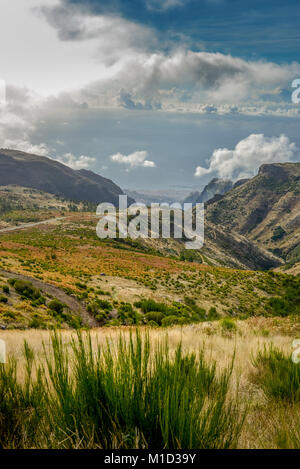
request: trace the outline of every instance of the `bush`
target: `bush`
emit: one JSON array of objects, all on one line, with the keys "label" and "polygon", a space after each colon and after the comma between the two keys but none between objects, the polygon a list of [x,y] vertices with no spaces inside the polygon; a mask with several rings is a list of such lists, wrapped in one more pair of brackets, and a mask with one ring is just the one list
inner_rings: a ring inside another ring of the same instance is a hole
[{"label": "bush", "polygon": [[140,314],[139,314],[135,311],[130,303],[123,303],[118,309],[118,318],[121,322],[121,324],[125,325],[129,325],[138,324],[140,319]]},{"label": "bush", "polygon": [[162,323],[162,319],[164,318],[164,314],[160,312],[150,312],[146,314],[145,313],[145,317],[147,321],[147,322],[154,321],[157,325],[161,325]]},{"label": "bush", "polygon": [[8,302],[8,298],[6,296],[2,295],[0,295],[0,302],[3,303],[7,303]]},{"label": "bush", "polygon": [[55,312],[59,315],[61,315],[63,312],[65,305],[63,303],[56,299],[52,299],[54,300],[51,300],[48,306],[50,310]]},{"label": "bush", "polygon": [[9,294],[10,293],[10,289],[9,289],[8,285],[4,285],[2,289],[4,290],[2,291],[6,294]]},{"label": "bush", "polygon": [[111,311],[113,309],[112,305],[109,301],[100,299],[98,299],[95,301],[99,308],[103,309],[104,310]]},{"label": "bush", "polygon": [[11,278],[6,281],[12,286],[14,286],[14,285],[17,280],[17,279],[12,278],[11,280]]},{"label": "bush", "polygon": [[29,328],[38,329],[44,329],[45,327],[45,323],[39,318],[33,318],[29,324]]},{"label": "bush", "polygon": [[218,319],[220,316],[215,307],[211,307],[209,310],[207,319],[210,321]]},{"label": "bush", "polygon": [[178,324],[179,322],[179,318],[176,316],[167,316],[162,319],[162,325],[163,327],[167,327]]},{"label": "bush", "polygon": [[272,237],[271,238],[272,241],[276,241],[282,238],[286,235],[286,231],[280,226],[278,226],[274,228]]},{"label": "bush", "polygon": [[257,353],[256,357],[252,357],[252,362],[256,369],[256,373],[252,377],[255,383],[261,387],[269,398],[279,399],[284,401],[293,402],[300,402],[300,364],[297,364],[292,361],[291,356],[285,356],[282,351],[271,346]]},{"label": "bush", "polygon": [[34,300],[31,302],[32,306],[37,306],[44,305],[46,304],[46,300],[45,297],[41,296],[38,299]]},{"label": "bush", "polygon": [[237,327],[235,321],[230,318],[226,317],[221,320],[221,326],[224,331],[232,332],[236,331]]},{"label": "bush", "polygon": [[135,303],[134,302],[134,306],[140,308],[144,313],[153,312],[159,312],[166,313],[168,309],[168,305],[167,305],[163,303],[159,303],[151,299],[144,299],[140,301]]},{"label": "bush", "polygon": [[40,298],[41,294],[40,290],[38,288],[34,287],[32,283],[28,281],[19,280],[15,280],[13,284],[14,287],[16,291],[23,299],[27,299],[36,300]]}]

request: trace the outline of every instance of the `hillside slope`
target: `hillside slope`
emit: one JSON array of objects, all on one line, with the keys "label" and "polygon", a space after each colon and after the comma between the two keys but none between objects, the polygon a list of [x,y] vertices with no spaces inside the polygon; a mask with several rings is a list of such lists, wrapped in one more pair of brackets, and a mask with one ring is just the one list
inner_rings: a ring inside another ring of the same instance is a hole
[{"label": "hillside slope", "polygon": [[123,194],[122,189],[108,179],[87,170],[74,170],[58,162],[48,158],[36,155],[28,154],[20,151],[0,149],[0,185],[16,185],[35,189],[50,193],[70,200],[83,201],[88,201],[96,204],[102,202],[109,202],[117,204],[118,200],[118,195]]},{"label": "hillside slope", "polygon": [[220,199],[208,205],[206,212],[207,220],[216,225],[221,225],[231,232],[235,231],[281,257],[290,265],[300,261],[300,163],[272,164],[262,165],[257,176],[246,182],[242,185],[234,188],[227,193]]}]

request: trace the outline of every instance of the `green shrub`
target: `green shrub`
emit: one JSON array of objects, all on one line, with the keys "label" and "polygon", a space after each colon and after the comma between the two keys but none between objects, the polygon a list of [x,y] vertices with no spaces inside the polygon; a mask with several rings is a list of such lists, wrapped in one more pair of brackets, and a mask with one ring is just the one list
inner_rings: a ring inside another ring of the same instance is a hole
[{"label": "green shrub", "polygon": [[112,309],[112,304],[108,301],[106,300],[98,299],[95,301],[97,305],[100,309],[111,311],[113,308]]},{"label": "green shrub", "polygon": [[5,317],[9,318],[10,319],[16,319],[16,314],[12,311],[5,311],[5,314],[4,312]]},{"label": "green shrub", "polygon": [[121,324],[126,325],[131,325],[138,324],[140,320],[140,314],[139,314],[135,311],[130,303],[123,303],[118,309],[118,318],[121,322]]},{"label": "green shrub", "polygon": [[286,235],[286,231],[280,226],[278,226],[274,228],[272,238],[271,236],[272,241],[276,241],[282,238]]},{"label": "green shrub", "polygon": [[178,324],[179,322],[179,318],[176,316],[167,316],[162,319],[162,325],[163,327],[167,327]]},{"label": "green shrub", "polygon": [[14,285],[17,280],[17,279],[12,278],[11,280],[11,278],[6,281],[12,286],[14,286]]},{"label": "green shrub", "polygon": [[2,291],[6,294],[9,294],[10,293],[10,289],[9,289],[8,285],[4,285],[2,289],[4,290]]},{"label": "green shrub", "polygon": [[49,302],[48,306],[50,310],[55,312],[59,315],[61,315],[63,312],[65,305],[63,303],[56,299],[54,299]]},{"label": "green shrub", "polygon": [[151,299],[144,299],[140,301],[135,303],[134,302],[134,306],[139,308],[141,309],[143,313],[154,312],[159,312],[166,313],[168,309],[168,305],[167,305],[163,303],[159,303]]},{"label": "green shrub", "polygon": [[46,328],[46,326],[44,322],[39,318],[34,318],[30,321],[29,326],[29,328],[38,329],[42,329]]},{"label": "green shrub", "polygon": [[14,287],[16,291],[23,299],[27,299],[36,300],[40,298],[41,294],[40,290],[38,288],[34,287],[32,283],[28,281],[19,280],[15,280],[13,284]]},{"label": "green shrub", "polygon": [[2,295],[0,295],[0,302],[3,303],[7,303],[8,302],[8,298],[6,296]]},{"label": "green shrub", "polygon": [[235,321],[230,318],[226,317],[227,318],[224,318],[220,321],[222,329],[225,331],[231,332],[235,332],[237,328]]},{"label": "green shrub", "polygon": [[215,307],[211,307],[209,310],[208,314],[207,319],[210,321],[214,320],[219,319],[220,316]]},{"label": "green shrub", "polygon": [[145,319],[146,317],[147,322],[153,321],[159,325],[163,324],[162,323],[162,319],[164,318],[164,314],[160,312],[150,312],[145,314]]},{"label": "green shrub", "polygon": [[41,296],[37,299],[32,301],[32,306],[37,306],[44,305],[46,304],[46,300],[45,297]]}]

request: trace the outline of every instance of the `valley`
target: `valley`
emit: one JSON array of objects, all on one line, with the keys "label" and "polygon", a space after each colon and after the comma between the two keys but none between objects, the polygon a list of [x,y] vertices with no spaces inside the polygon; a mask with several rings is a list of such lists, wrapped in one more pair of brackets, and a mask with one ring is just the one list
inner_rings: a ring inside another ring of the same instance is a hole
[{"label": "valley", "polygon": [[[99,239],[96,233],[98,219],[95,203],[88,201],[72,200],[34,188],[11,184],[0,188],[0,339],[6,343],[8,362],[0,366],[0,447],[41,448],[171,448],[189,447],[194,448],[300,448],[297,375],[299,367],[291,362],[292,344],[300,335],[300,279],[298,270],[299,226],[298,167],[279,166],[284,175],[277,189],[271,168],[263,168],[259,175],[206,202],[205,243],[200,251],[187,250],[183,239]],[[259,208],[265,199],[269,201],[263,216]],[[46,434],[40,432],[41,422],[49,429]],[[68,401],[59,392],[62,382]],[[101,387],[101,406],[97,405],[98,393]],[[37,410],[34,419],[28,408]],[[181,433],[181,425],[190,430]],[[115,417],[106,422],[108,413]]]}]

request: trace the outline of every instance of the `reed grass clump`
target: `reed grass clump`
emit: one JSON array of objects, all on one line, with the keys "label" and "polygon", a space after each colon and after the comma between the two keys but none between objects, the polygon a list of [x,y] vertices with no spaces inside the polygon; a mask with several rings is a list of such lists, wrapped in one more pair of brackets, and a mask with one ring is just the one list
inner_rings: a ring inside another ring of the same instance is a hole
[{"label": "reed grass clump", "polygon": [[61,335],[54,332],[50,346],[44,346],[45,360],[39,361],[25,341],[24,352],[26,364],[22,378],[18,377],[18,363],[11,358],[8,363],[0,365],[0,448],[147,448],[151,449],[208,448],[235,448],[241,432],[245,414],[235,397],[230,396],[229,389],[232,370],[232,364],[223,371],[217,372],[216,364],[205,359],[203,349],[196,354],[184,354],[180,344],[174,352],[170,353],[167,337],[163,342],[150,344],[149,335],[136,332],[127,339],[121,334],[116,346],[107,342],[105,346],[92,343],[90,334],[79,333],[72,338],[70,346],[64,344]]}]

